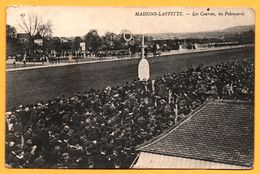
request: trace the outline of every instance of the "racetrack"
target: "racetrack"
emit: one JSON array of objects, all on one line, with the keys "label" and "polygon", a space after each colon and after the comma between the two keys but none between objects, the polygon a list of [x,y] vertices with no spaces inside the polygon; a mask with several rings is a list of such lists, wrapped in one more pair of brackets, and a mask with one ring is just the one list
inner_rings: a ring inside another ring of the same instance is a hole
[{"label": "racetrack", "polygon": [[[82,91],[92,88],[99,89],[106,87],[108,85],[115,86],[134,79],[137,78],[137,69],[139,61],[138,59],[130,59],[128,60],[121,60],[105,62],[92,63],[68,65],[66,66],[50,67],[6,72],[6,107],[7,111],[14,107],[16,107],[20,104],[32,104],[42,100],[45,101],[64,94],[67,96],[74,94],[75,92]],[[185,70],[190,65],[197,65],[201,64],[208,65],[214,65],[221,62],[237,60],[246,57],[254,57],[254,47],[246,47],[244,48],[239,48],[207,52],[192,53],[150,58],[148,60],[150,64],[151,78],[160,75],[171,72],[175,72]]]}]

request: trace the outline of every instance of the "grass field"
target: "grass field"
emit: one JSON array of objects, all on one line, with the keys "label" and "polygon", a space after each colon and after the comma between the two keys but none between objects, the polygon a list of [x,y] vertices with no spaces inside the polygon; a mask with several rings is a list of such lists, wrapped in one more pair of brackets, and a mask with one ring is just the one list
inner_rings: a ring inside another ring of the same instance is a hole
[{"label": "grass field", "polygon": [[[9,110],[14,107],[16,107],[20,104],[32,104],[41,101],[45,101],[64,94],[64,95],[69,96],[79,91],[83,91],[91,88],[100,89],[106,87],[107,85],[114,86],[119,85],[127,81],[130,81],[137,78],[137,71],[139,59],[134,59],[132,60],[121,60],[108,62],[104,62],[85,64],[77,64],[66,66],[52,67],[6,72],[6,109]],[[150,58],[148,60],[150,64],[151,78],[156,76],[171,72],[176,72],[185,70],[190,65],[197,65],[201,64],[206,65],[214,65],[221,62],[237,60],[246,57],[254,57],[254,47],[246,47],[244,48],[240,48],[207,52],[184,54]]]}]

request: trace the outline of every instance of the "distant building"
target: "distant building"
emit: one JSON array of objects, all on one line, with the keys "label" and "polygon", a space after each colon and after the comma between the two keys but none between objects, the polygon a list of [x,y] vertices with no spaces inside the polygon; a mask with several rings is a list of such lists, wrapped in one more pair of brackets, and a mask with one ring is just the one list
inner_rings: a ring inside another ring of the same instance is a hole
[{"label": "distant building", "polygon": [[138,168],[169,168],[182,169],[186,168],[199,169],[249,169],[253,167],[254,149],[254,105],[252,102],[248,102],[225,100],[217,100],[208,102],[187,116],[184,120],[167,131],[158,137],[140,146],[137,150],[139,150],[139,157],[136,163],[131,167]]},{"label": "distant building", "polygon": [[19,33],[17,34],[17,38],[19,42],[19,43],[23,44],[27,44],[30,43],[30,39],[31,39],[30,35],[27,33]]},{"label": "distant building", "polygon": [[62,37],[60,38],[59,38],[62,43],[68,43],[70,40],[66,38]]},{"label": "distant building", "polygon": [[39,33],[39,31],[33,38],[34,44],[38,45],[39,46],[43,46],[43,38]]}]

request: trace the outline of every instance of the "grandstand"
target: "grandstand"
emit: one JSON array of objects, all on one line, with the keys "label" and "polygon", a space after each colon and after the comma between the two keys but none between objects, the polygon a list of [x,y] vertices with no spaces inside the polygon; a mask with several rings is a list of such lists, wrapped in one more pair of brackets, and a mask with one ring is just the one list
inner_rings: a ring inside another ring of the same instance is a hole
[{"label": "grandstand", "polygon": [[[244,50],[228,50],[231,52],[222,52],[212,60],[206,59],[209,55],[190,57],[171,60],[167,58],[163,59],[155,59],[157,67],[165,64],[166,59],[172,64],[168,64],[168,69],[161,70],[162,76],[155,68],[152,77],[154,84],[151,79],[147,81],[127,80],[122,76],[126,83],[105,87],[101,89],[92,88],[82,91],[73,89],[74,93],[69,96],[61,95],[54,96],[50,99],[29,104],[18,104],[6,113],[6,165],[13,168],[129,168],[137,158],[140,152],[139,159],[135,166],[153,168],[142,161],[144,152],[157,154],[158,148],[163,151],[162,155],[168,152],[173,155],[218,163],[239,166],[252,167],[253,161],[252,157],[253,149],[252,145],[253,119],[253,105],[245,104],[254,102],[254,57],[241,57],[242,54],[251,53]],[[160,147],[155,143],[139,148],[141,144],[152,141],[157,136],[167,137],[177,137],[175,143],[169,145],[160,142],[163,138],[158,140]],[[226,130],[231,134],[223,134],[221,141],[226,141],[227,145],[211,146],[205,143],[215,143],[218,133],[211,133],[215,131]],[[177,61],[187,63],[188,60],[193,66],[187,65],[178,71],[168,72]],[[55,74],[49,69],[40,69],[41,75]],[[79,67],[69,73],[82,77]],[[30,72],[30,83],[40,77]],[[210,130],[198,139],[192,139],[196,136],[200,136],[204,129]],[[230,147],[234,141],[237,146],[237,151],[233,151]],[[215,101],[209,101],[218,99],[234,100],[235,102]],[[41,89],[34,86],[26,91],[38,93],[32,89]],[[102,63],[97,63],[103,75],[104,73]],[[58,93],[63,87],[56,87],[53,93]],[[75,76],[66,78],[70,84]],[[220,57],[221,53],[226,55],[224,62]],[[34,98],[32,94],[22,99]],[[173,134],[173,132],[183,130],[183,133]],[[164,135],[166,130],[173,130],[168,134]],[[240,124],[244,129],[237,131]],[[213,134],[211,141],[205,141]],[[66,86],[66,90],[70,90],[72,86]],[[207,66],[200,64],[209,61]],[[117,62],[122,66],[126,62]],[[174,145],[178,146],[181,150],[175,149]],[[16,75],[24,76],[18,71]],[[248,145],[243,141],[248,139]],[[207,147],[204,154],[203,147]],[[238,99],[246,102],[237,102]],[[156,147],[153,151],[152,144]],[[86,84],[92,84],[89,80]],[[49,95],[48,91],[43,95]],[[233,116],[239,116],[236,120]],[[193,132],[189,137],[184,135],[188,135]],[[218,111],[223,109],[223,113]],[[194,144],[191,149],[190,144]],[[222,156],[225,152],[227,156]],[[246,115],[249,119],[245,120]],[[64,69],[68,71],[73,69]],[[195,167],[204,167],[199,165]]]}]

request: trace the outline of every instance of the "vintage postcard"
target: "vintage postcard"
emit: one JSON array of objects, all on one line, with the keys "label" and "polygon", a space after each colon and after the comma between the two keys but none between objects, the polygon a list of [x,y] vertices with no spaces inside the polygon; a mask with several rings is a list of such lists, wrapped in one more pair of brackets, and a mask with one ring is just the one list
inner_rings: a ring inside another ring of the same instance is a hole
[{"label": "vintage postcard", "polygon": [[251,8],[201,7],[128,7],[40,6],[9,6],[6,10],[6,100],[5,127],[5,164],[7,168],[88,169],[252,169],[254,165],[254,139],[255,39],[255,11]]}]

